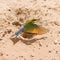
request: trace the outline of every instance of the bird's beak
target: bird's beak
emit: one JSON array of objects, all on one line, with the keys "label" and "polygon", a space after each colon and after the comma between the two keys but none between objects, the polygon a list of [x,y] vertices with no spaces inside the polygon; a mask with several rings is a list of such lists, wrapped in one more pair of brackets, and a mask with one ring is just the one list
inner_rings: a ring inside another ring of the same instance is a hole
[{"label": "bird's beak", "polygon": [[39,23],[40,19],[36,19],[35,18],[34,23],[38,25],[39,24],[41,23]]},{"label": "bird's beak", "polygon": [[32,21],[35,21],[33,22],[38,21],[41,19],[32,19]]}]

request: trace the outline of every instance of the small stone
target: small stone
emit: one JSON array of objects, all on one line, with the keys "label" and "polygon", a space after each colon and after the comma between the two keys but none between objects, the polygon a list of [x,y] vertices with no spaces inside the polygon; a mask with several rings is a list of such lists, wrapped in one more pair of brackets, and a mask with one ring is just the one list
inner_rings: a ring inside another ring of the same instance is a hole
[{"label": "small stone", "polygon": [[57,40],[55,40],[54,42],[55,46],[57,44]]},{"label": "small stone", "polygon": [[55,21],[55,23],[54,21],[55,25],[60,26],[60,21]]}]

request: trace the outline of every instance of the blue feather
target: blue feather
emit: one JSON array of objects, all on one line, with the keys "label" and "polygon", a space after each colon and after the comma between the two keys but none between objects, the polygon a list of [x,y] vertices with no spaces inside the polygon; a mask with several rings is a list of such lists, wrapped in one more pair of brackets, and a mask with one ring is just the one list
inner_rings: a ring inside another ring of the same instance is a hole
[{"label": "blue feather", "polygon": [[23,24],[17,32],[15,32],[16,37],[24,30],[24,26]]}]

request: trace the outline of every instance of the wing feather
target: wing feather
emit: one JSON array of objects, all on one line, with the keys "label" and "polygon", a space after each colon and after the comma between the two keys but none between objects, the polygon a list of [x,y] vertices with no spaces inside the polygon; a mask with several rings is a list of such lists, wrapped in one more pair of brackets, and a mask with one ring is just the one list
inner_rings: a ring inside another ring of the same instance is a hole
[{"label": "wing feather", "polygon": [[43,34],[47,32],[47,31],[48,30],[43,27],[36,27],[38,28],[34,28],[29,30],[25,30],[25,32],[29,33],[38,34]]}]

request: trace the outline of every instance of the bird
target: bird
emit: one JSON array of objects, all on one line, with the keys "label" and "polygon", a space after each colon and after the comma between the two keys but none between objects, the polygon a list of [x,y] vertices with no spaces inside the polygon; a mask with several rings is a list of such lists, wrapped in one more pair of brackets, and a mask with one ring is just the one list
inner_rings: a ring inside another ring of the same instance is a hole
[{"label": "bird", "polygon": [[27,20],[20,28],[19,30],[15,32],[14,37],[15,35],[15,38],[20,34],[23,32],[22,36],[25,36],[25,38],[27,34],[33,34],[31,35],[36,34],[40,34],[40,35],[46,32],[48,30],[45,28],[40,26],[40,28],[36,23],[35,25],[36,19],[30,19],[32,20]]}]

